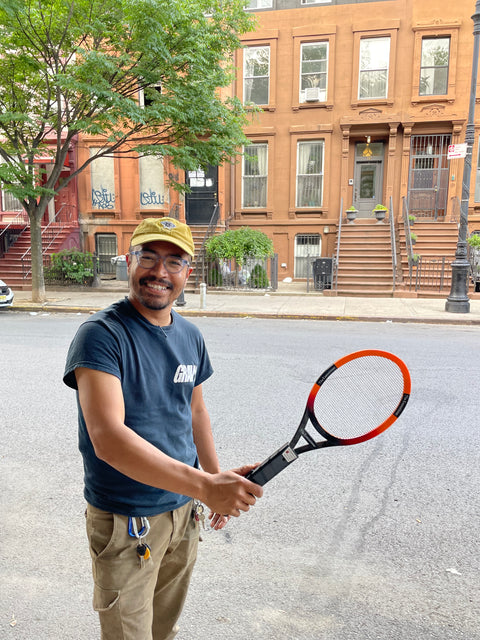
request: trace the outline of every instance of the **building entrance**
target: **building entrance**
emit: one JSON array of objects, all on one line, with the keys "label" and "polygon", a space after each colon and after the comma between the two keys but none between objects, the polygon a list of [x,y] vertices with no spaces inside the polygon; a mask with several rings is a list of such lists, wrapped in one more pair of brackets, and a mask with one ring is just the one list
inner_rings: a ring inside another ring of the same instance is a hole
[{"label": "building entrance", "polygon": [[203,225],[209,223],[218,200],[218,168],[209,166],[206,172],[200,169],[186,172],[186,182],[191,189],[190,193],[185,193],[185,203],[186,223],[192,225]]},{"label": "building entrance", "polygon": [[382,204],[383,182],[384,146],[382,142],[368,143],[356,143],[355,156],[353,205],[358,211],[358,217],[369,217],[375,205]]}]

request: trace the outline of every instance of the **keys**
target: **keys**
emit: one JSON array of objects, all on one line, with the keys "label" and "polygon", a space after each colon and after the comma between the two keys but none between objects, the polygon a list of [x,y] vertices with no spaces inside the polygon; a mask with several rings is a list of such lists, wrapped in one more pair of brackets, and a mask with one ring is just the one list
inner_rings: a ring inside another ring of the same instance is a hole
[{"label": "keys", "polygon": [[137,545],[136,549],[137,555],[140,561],[140,566],[142,569],[145,565],[145,561],[146,561],[150,558],[151,552],[150,546],[145,543],[141,542]]},{"label": "keys", "polygon": [[138,555],[141,560],[148,560],[151,554],[151,550],[149,546],[145,543],[139,543],[136,548],[137,555]]},{"label": "keys", "polygon": [[137,519],[136,517],[129,517],[128,522],[128,535],[137,540],[136,552],[140,562],[140,567],[143,568],[146,562],[151,556],[151,550],[148,544],[146,544],[143,540],[149,532],[150,528],[150,524],[147,517],[140,517],[140,529],[138,528]]},{"label": "keys", "polygon": [[199,521],[203,529],[206,530],[205,521],[204,507],[202,503],[197,503],[195,506],[195,514],[194,516],[196,521]]}]

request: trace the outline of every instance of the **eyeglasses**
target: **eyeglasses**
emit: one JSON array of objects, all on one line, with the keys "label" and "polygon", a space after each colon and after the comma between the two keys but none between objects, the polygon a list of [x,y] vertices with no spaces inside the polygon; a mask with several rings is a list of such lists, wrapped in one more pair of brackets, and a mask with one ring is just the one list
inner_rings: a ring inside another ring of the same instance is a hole
[{"label": "eyeglasses", "polygon": [[177,256],[168,255],[164,257],[151,252],[141,251],[131,251],[129,255],[135,255],[138,263],[143,269],[151,269],[157,265],[159,261],[162,261],[165,268],[169,273],[174,274],[181,272],[183,268],[191,264],[186,260]]}]

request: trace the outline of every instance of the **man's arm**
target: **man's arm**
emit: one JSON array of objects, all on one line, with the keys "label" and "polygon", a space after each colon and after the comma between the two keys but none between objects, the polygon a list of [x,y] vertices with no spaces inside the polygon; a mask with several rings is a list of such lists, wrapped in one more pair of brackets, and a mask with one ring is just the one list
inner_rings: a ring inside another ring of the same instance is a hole
[{"label": "man's arm", "polygon": [[210,473],[219,473],[220,467],[214,443],[209,414],[203,398],[202,386],[200,385],[193,389],[191,405],[192,413],[192,422],[193,436],[202,469]]},{"label": "man's arm", "polygon": [[[232,471],[218,473],[218,460],[214,463],[211,453],[203,453],[204,463],[211,468],[217,464],[215,472],[211,473],[207,470],[198,470],[168,456],[125,425],[125,411],[123,395],[120,381],[117,377],[107,373],[86,368],[76,368],[75,373],[78,387],[79,399],[89,435],[97,457],[127,476],[142,483],[199,499],[216,512],[236,516],[242,511],[247,511],[263,493],[262,488]],[[201,443],[199,448],[209,451],[204,427],[199,429]],[[199,424],[203,422],[197,415],[196,422]]]}]

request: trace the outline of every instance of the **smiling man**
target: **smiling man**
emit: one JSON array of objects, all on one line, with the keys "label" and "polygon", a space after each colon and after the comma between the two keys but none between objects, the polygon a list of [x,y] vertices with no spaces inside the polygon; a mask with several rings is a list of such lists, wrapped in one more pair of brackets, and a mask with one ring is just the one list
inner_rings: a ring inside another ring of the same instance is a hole
[{"label": "smiling man", "polygon": [[214,444],[209,415],[203,398],[202,384],[213,372],[203,338],[197,328],[172,309],[173,303],[182,291],[191,272],[194,244],[189,226],[170,218],[143,220],[134,232],[128,257],[129,296],[94,315],[81,325],[69,349],[63,382],[77,391],[79,447],[83,457],[87,527],[94,578],[94,608],[99,612],[102,640],[172,640],[178,629],[176,623],[182,609],[196,556],[203,502],[210,508],[211,525],[215,530],[224,527],[229,518],[249,509],[262,494],[262,488],[243,477],[255,464],[221,473]]}]

